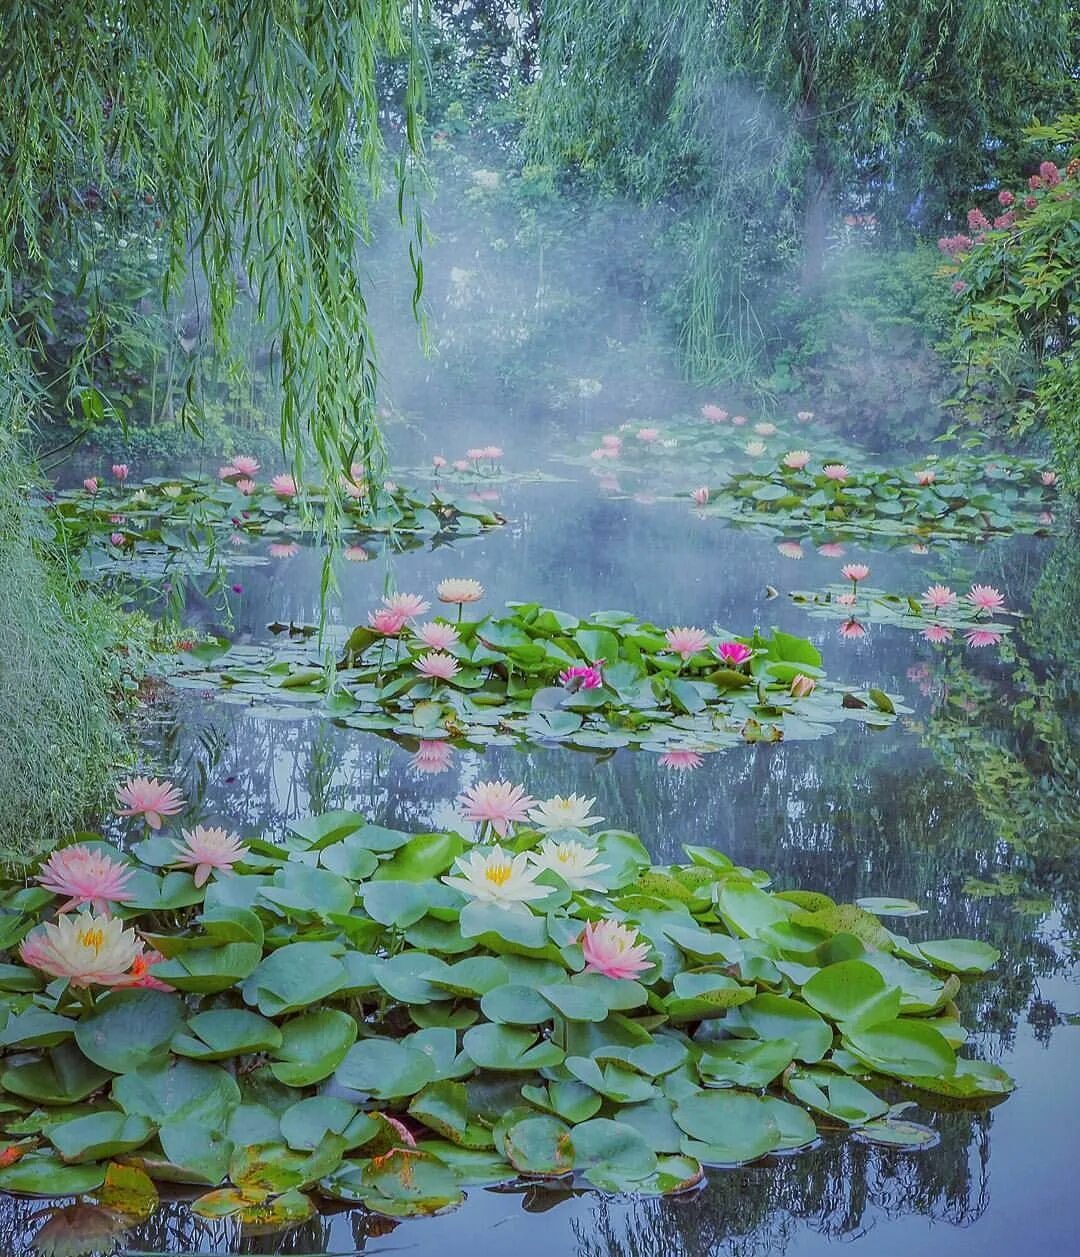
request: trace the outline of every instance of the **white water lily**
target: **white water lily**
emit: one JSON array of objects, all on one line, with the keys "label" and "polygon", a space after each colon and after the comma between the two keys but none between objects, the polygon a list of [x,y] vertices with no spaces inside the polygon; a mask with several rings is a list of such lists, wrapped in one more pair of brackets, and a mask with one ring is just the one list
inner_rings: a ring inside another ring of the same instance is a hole
[{"label": "white water lily", "polygon": [[120,982],[144,947],[132,929],[125,929],[122,921],[117,918],[80,912],[61,916],[27,935],[20,948],[20,956],[25,963],[52,976],[66,978],[76,987],[96,984],[113,986]]},{"label": "white water lily", "polygon": [[551,894],[551,888],[536,884],[537,873],[529,868],[529,861],[526,852],[513,855],[496,844],[488,849],[475,849],[457,859],[454,867],[463,876],[443,876],[441,880],[469,897],[492,903],[505,908],[522,907],[530,900],[543,898]]},{"label": "white water lily", "polygon": [[535,827],[545,832],[566,828],[583,829],[601,822],[603,817],[590,815],[590,809],[595,803],[595,799],[572,794],[566,797],[557,795],[538,804],[530,810],[529,817]]},{"label": "white water lily", "polygon": [[572,890],[604,890],[606,884],[597,876],[609,870],[609,865],[596,862],[600,852],[595,848],[573,841],[560,842],[548,837],[537,851],[529,853],[532,863],[538,871],[551,870],[558,874]]}]

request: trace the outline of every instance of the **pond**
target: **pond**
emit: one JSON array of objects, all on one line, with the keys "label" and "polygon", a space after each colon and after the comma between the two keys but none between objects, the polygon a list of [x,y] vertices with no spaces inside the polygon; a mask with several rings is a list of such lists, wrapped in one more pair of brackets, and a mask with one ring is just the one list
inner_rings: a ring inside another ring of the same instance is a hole
[{"label": "pond", "polygon": [[[321,716],[194,688],[161,689],[148,711],[144,734],[147,762],[181,784],[201,815],[242,833],[280,841],[296,820],[332,809],[353,809],[379,825],[415,832],[455,826],[454,799],[477,781],[506,778],[537,796],[584,794],[607,824],[639,835],[657,862],[677,861],[684,843],[716,848],[741,865],[770,871],[777,887],[817,888],[846,903],[868,895],[910,898],[928,911],[903,925],[912,937],[985,939],[1003,953],[991,977],[966,984],[958,998],[974,1054],[1002,1066],[1016,1079],[1016,1092],[998,1104],[941,1104],[908,1113],[933,1129],[936,1141],[917,1150],[870,1145],[831,1133],[794,1155],[775,1153],[736,1169],[711,1169],[700,1191],[671,1199],[636,1199],[545,1183],[467,1190],[465,1204],[446,1215],[397,1222],[344,1204],[279,1235],[244,1234],[232,1220],[200,1220],[165,1188],[159,1210],[115,1242],[131,1253],[561,1252],[593,1257],[774,1253],[802,1257],[845,1243],[876,1254],[1068,1252],[1080,1242],[1073,1188],[1080,1081],[1069,1053],[1077,1032],[1077,734],[1080,698],[1065,646],[1080,603],[1073,538],[1052,531],[913,549],[890,536],[846,539],[822,556],[822,537],[785,554],[781,534],[743,528],[699,509],[685,496],[697,483],[650,483],[647,472],[627,487],[562,454],[586,450],[635,415],[611,412],[601,394],[569,412],[512,411],[466,399],[391,437],[404,483],[433,459],[498,441],[508,473],[545,472],[545,480],[492,473],[481,491],[506,525],[399,554],[374,544],[367,562],[337,560],[340,591],[330,622],[344,631],[363,622],[389,587],[426,594],[449,576],[482,581],[485,612],[511,601],[535,602],[583,617],[596,610],[623,610],[659,625],[779,629],[813,640],[831,679],[901,695],[909,711],[886,728],[844,722],[817,739],[738,745],[675,762],[643,749],[596,755],[557,744],[456,749],[436,771],[420,772],[409,747]],[[862,636],[843,636],[841,618],[817,618],[788,595],[842,583],[841,563],[869,565],[873,587],[918,597],[931,585],[996,587],[1024,617],[1001,646],[935,645],[899,624],[869,622]],[[269,626],[317,622],[323,553],[307,544],[270,558],[265,537],[242,546],[243,564],[229,574],[231,622],[211,600],[189,599],[186,623],[246,645],[274,644]],[[92,1251],[93,1217],[53,1212],[41,1201],[7,1197],[0,1204],[0,1249],[7,1254]],[[1024,822],[1033,799],[1040,805],[1041,829]],[[104,834],[123,834],[115,818],[103,818]],[[827,439],[809,426],[806,444]],[[665,423],[655,409],[639,422]]]}]

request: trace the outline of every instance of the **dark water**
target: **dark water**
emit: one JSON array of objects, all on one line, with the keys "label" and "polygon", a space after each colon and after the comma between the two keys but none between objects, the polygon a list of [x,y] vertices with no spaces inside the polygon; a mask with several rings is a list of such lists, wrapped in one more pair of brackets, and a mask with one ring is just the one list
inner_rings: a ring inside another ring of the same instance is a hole
[{"label": "dark water", "polygon": [[[637,832],[659,859],[677,859],[682,843],[710,844],[773,874],[778,885],[823,889],[842,901],[873,894],[913,897],[930,911],[911,931],[915,937],[965,936],[987,939],[1004,951],[996,977],[965,988],[963,1013],[978,1054],[1000,1063],[1016,1077],[1018,1090],[998,1107],[922,1114],[941,1134],[938,1146],[911,1154],[827,1139],[817,1149],[710,1176],[706,1189],[689,1200],[644,1201],[544,1190],[469,1190],[466,1206],[449,1216],[393,1224],[347,1209],[280,1237],[243,1237],[227,1224],[200,1224],[175,1203],[124,1239],[129,1251],[467,1254],[474,1251],[631,1257],[822,1253],[844,1243],[876,1256],[1080,1252],[1080,1218],[1074,1182],[1078,1154],[1077,987],[1080,703],[1061,647],[1080,611],[1080,576],[1071,539],[1014,539],[920,555],[849,542],[844,558],[783,559],[773,540],[698,518],[683,504],[607,499],[587,472],[548,461],[582,424],[604,432],[615,420],[598,405],[588,413],[550,418],[462,409],[433,418],[438,444],[409,430],[397,439],[402,466],[497,440],[507,451],[506,466],[572,475],[574,482],[496,486],[508,526],[464,544],[340,565],[341,598],[332,618],[344,626],[362,620],[387,586],[428,594],[444,576],[476,576],[488,589],[484,608],[520,598],[579,613],[619,607],[658,622],[747,630],[778,625],[815,639],[831,677],[903,693],[916,713],[883,733],[848,725],[821,741],[732,748],[688,772],[663,768],[651,754],[622,752],[605,761],[564,749],[457,751],[447,773],[418,776],[407,751],[379,738],[317,720],[271,720],[189,693],[163,700],[150,715],[146,750],[211,815],[246,833],[280,834],[290,819],[330,807],[352,807],[389,826],[420,828],[451,821],[454,796],[474,780],[506,775],[536,796],[585,792],[610,824]],[[837,580],[841,561],[868,561],[874,585],[916,594],[932,583],[996,585],[1012,607],[1037,610],[1006,650],[937,649],[900,630],[873,628],[862,642],[841,640],[834,621],[810,619],[784,595]],[[306,549],[292,557],[238,570],[230,636],[264,642],[267,622],[316,619],[321,555]],[[43,1203],[9,1200],[0,1205],[0,1252],[31,1254]],[[203,627],[224,628],[217,608],[192,601],[188,614]]]}]

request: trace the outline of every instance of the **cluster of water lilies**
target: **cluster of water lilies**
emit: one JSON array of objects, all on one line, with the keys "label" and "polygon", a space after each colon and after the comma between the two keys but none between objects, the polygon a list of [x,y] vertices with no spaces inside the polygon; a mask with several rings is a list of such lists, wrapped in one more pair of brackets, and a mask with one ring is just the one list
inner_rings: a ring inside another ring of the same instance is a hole
[{"label": "cluster of water lilies", "polygon": [[602,826],[592,800],[574,795],[537,800],[512,781],[482,781],[459,796],[460,830],[412,835],[343,811],[297,821],[282,842],[190,822],[181,790],[171,782],[138,777],[119,788],[117,813],[149,835],[130,834],[123,846],[86,834],[56,851],[31,877],[0,882],[0,1127],[8,1142],[0,1159],[0,1190],[101,1200],[125,1189],[152,1211],[159,1179],[192,1196],[195,1214],[282,1227],[312,1215],[316,1196],[354,1203],[393,1217],[439,1212],[460,1203],[470,1185],[571,1176],[599,1190],[668,1195],[699,1186],[706,1165],[727,1166],[816,1143],[819,1123],[871,1142],[914,1147],[935,1141],[934,1131],[901,1115],[914,1098],[924,1110],[1001,1098],[1013,1085],[1001,1069],[956,1053],[965,1038],[955,1001],[962,987],[996,963],[996,951],[976,941],[903,936],[884,923],[923,913],[916,903],[886,897],[839,905],[821,891],[769,891],[766,873],[738,866],[712,846],[687,847],[688,864],[656,866],[635,836]]},{"label": "cluster of water lilies", "polygon": [[1006,608],[1004,595],[992,585],[973,583],[963,596],[947,585],[932,584],[920,595],[902,595],[864,585],[871,571],[866,564],[847,564],[840,571],[849,584],[828,586],[821,592],[799,592],[792,594],[793,600],[809,608],[812,615],[841,619],[839,635],[847,639],[863,639],[870,624],[884,624],[916,631],[928,642],[935,645],[947,645],[960,634],[968,647],[978,649],[999,645],[1012,627],[994,616],[1013,616],[1017,613]]},{"label": "cluster of water lilies", "polygon": [[656,752],[666,767],[694,768],[704,753],[737,743],[821,736],[842,719],[887,724],[893,719],[900,700],[877,690],[841,686],[826,679],[820,654],[809,641],[782,632],[741,634],[684,626],[662,628],[624,612],[598,612],[584,619],[533,603],[512,603],[501,613],[465,621],[462,611],[483,599],[483,586],[471,578],[451,578],[438,584],[436,598],[457,610],[455,621],[429,616],[431,601],[421,593],[390,593],[347,638],[337,668],[328,676],[303,627],[280,647],[222,646],[216,659],[206,648],[176,660],[171,683],[224,694],[232,702],[276,702],[306,713],[315,702],[341,724],[395,737],[415,751],[413,764],[419,772],[445,772],[455,746],[483,747],[519,743],[559,743],[604,754],[626,746]]},{"label": "cluster of water lilies", "polygon": [[[199,477],[149,478],[133,486],[127,464],[116,464],[110,483],[96,477],[86,477],[81,488],[49,494],[49,511],[66,544],[76,551],[103,547],[110,559],[151,560],[165,554],[183,555],[198,549],[211,549],[227,540],[235,548],[261,538],[269,541],[268,557],[280,559],[293,556],[301,549],[296,538],[320,527],[318,508],[326,503],[326,489],[297,483],[291,474],[281,472],[262,484],[255,479],[260,464],[251,456],[238,456],[219,469],[217,479]],[[506,522],[489,506],[459,501],[437,490],[424,497],[388,480],[374,499],[370,494],[362,465],[357,464],[341,477],[340,496],[350,534],[392,534],[396,537],[450,535],[468,537]],[[371,556],[354,539],[345,556],[355,561]]]},{"label": "cluster of water lilies", "polygon": [[[787,532],[815,529],[837,538],[876,535],[912,539],[920,543],[930,539],[976,539],[1009,532],[1042,532],[1053,526],[1052,499],[1056,492],[1057,474],[1035,459],[979,459],[969,455],[955,455],[908,469],[861,467],[814,456],[807,449],[790,449],[779,458],[765,458],[748,470],[684,491],[698,512],[736,522]],[[780,543],[785,557],[802,558],[802,546],[796,539]]]}]

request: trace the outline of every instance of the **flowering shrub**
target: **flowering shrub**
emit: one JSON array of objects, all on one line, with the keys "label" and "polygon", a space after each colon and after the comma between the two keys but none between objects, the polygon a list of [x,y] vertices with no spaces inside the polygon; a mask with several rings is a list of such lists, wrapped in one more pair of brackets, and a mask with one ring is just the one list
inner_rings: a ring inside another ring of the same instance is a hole
[{"label": "flowering shrub", "polygon": [[888,1146],[933,1143],[932,1129],[898,1118],[897,1089],[917,1089],[924,1109],[1007,1095],[1014,1083],[999,1067],[956,1053],[966,1036],[953,1002],[964,982],[988,972],[1000,956],[978,940],[934,939],[932,923],[914,939],[881,924],[926,914],[910,900],[877,898],[841,905],[819,890],[771,892],[767,874],[737,865],[712,846],[688,846],[686,864],[655,866],[638,838],[619,829],[592,830],[591,800],[536,800],[504,781],[475,788],[467,802],[477,815],[503,818],[497,844],[458,831],[409,835],[342,811],[299,821],[281,846],[248,837],[206,883],[175,867],[181,844],[162,831],[121,849],[82,835],[122,869],[130,896],[102,915],[58,910],[57,891],[0,881],[3,930],[0,940],[0,1127],[11,1141],[0,1164],[0,1190],[53,1197],[108,1192],[124,1180],[150,1213],[158,1199],[153,1180],[191,1185],[194,1213],[273,1228],[313,1214],[316,1197],[358,1203],[389,1217],[431,1214],[460,1204],[469,1186],[577,1176],[582,1187],[644,1195],[678,1194],[700,1184],[707,1165],[729,1166],[814,1145],[819,1127]]},{"label": "flowering shrub", "polygon": [[969,395],[977,405],[986,390],[1012,390],[1015,396],[1014,426],[1021,432],[1036,424],[1045,425],[1053,441],[1056,458],[1067,488],[1080,489],[1080,417],[1074,400],[1080,391],[1080,360],[1076,351],[1080,298],[1080,114],[1063,116],[1051,125],[1030,128],[1028,134],[1033,141],[1069,151],[1068,161],[1043,160],[1024,188],[1000,188],[991,209],[972,208],[968,216],[968,233],[944,238],[938,244],[951,261],[946,269],[957,301],[956,328],[972,387]]}]

